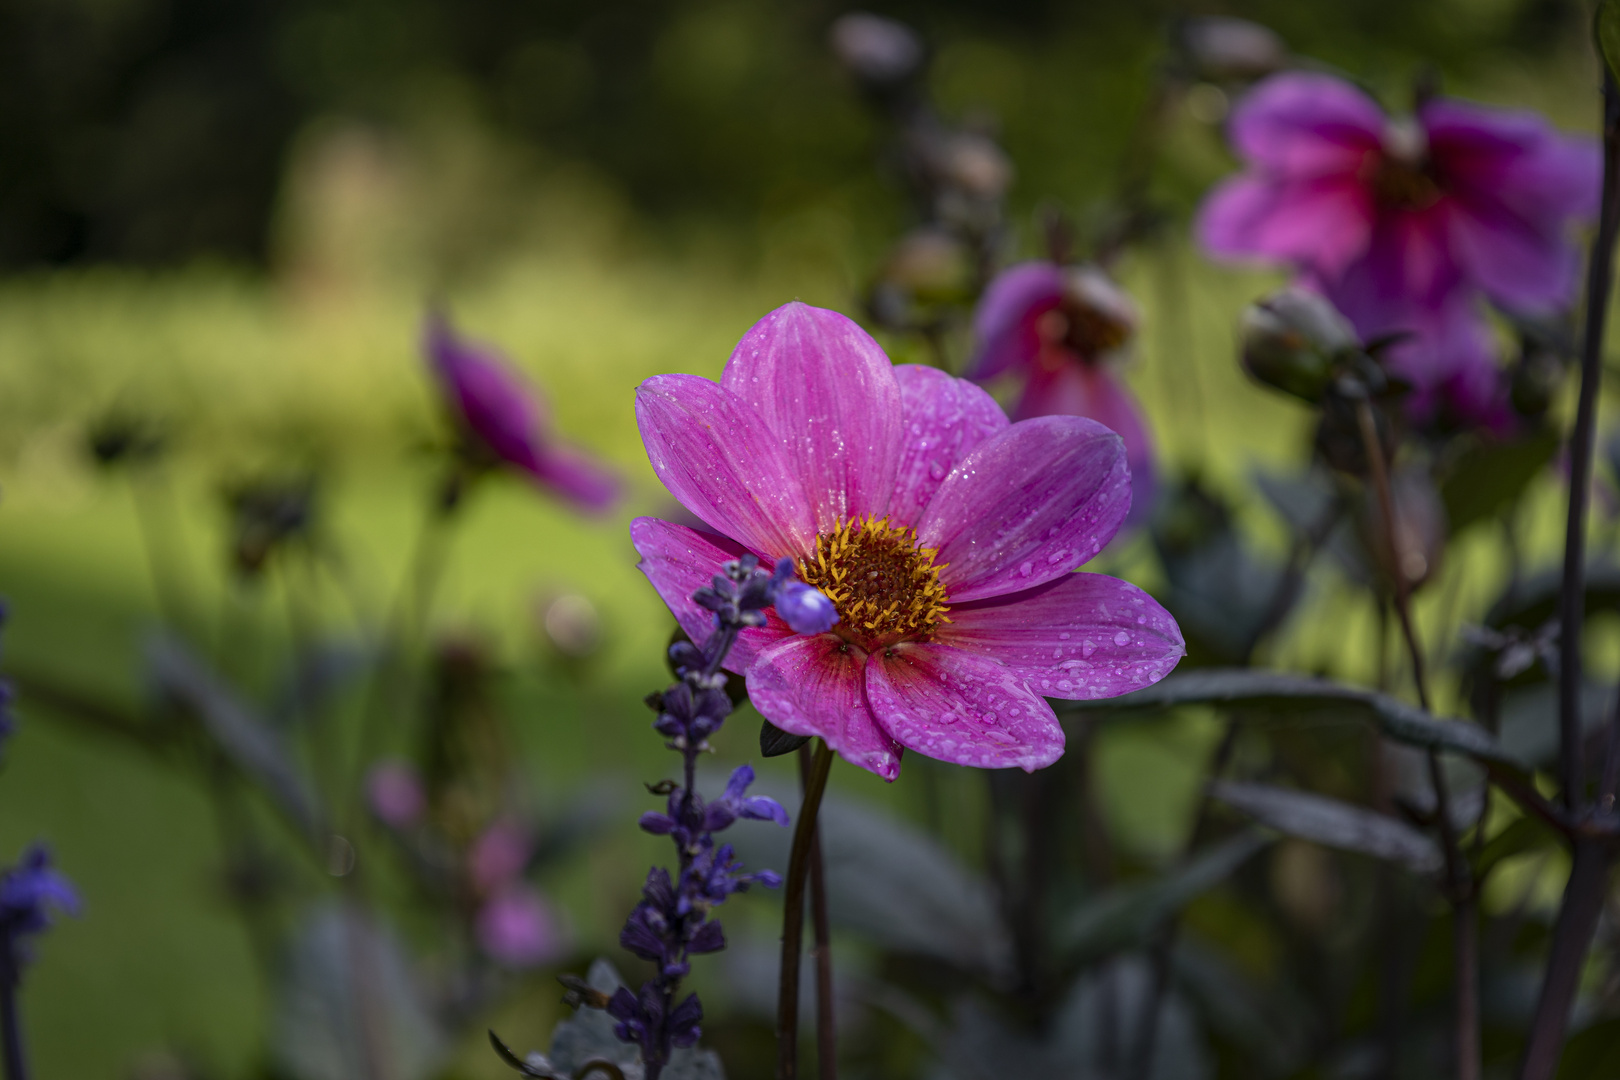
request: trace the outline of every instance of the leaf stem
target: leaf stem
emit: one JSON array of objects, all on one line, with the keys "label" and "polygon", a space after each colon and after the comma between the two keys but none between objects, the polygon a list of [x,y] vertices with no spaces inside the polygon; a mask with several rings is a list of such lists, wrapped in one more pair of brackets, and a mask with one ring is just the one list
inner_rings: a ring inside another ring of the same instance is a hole
[{"label": "leaf stem", "polygon": [[799,977],[804,917],[804,903],[812,846],[815,837],[817,817],[833,759],[833,752],[825,741],[818,740],[795,828],[784,894],[784,913],[777,1024],[778,1061],[776,1074],[777,1080],[797,1080],[797,1040]]}]

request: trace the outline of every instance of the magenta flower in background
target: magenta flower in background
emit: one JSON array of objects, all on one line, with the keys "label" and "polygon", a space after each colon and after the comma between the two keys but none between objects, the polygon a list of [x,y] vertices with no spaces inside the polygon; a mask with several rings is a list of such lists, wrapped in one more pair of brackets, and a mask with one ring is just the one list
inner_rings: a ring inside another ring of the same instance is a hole
[{"label": "magenta flower in background", "polygon": [[1151,514],[1156,488],[1155,458],[1151,434],[1138,403],[1119,375],[1118,367],[1140,321],[1134,303],[1103,270],[1093,266],[1063,266],[1047,261],[1031,261],[1007,268],[990,283],[975,314],[976,353],[967,377],[982,383],[1010,374],[1023,378],[1021,394],[1012,411],[1015,421],[1050,415],[1083,416],[1097,421],[1123,438],[1132,482],[1132,505],[1128,524],[1139,524]]},{"label": "magenta flower in background", "polygon": [[1488,108],[1441,97],[1427,101],[1413,117],[1391,117],[1353,84],[1321,74],[1286,73],[1264,81],[1239,103],[1230,120],[1229,139],[1249,169],[1217,187],[1201,209],[1197,229],[1202,245],[1222,258],[1256,257],[1290,265],[1342,310],[1365,340],[1403,331],[1413,336],[1388,352],[1393,369],[1416,388],[1412,408],[1419,415],[1501,401],[1488,328],[1479,305],[1482,297],[1517,315],[1549,314],[1569,305],[1575,292],[1578,256],[1569,229],[1595,212],[1601,173],[1596,144],[1560,135],[1536,114]]},{"label": "magenta flower in background", "polygon": [[458,337],[442,314],[429,315],[424,333],[424,347],[469,450],[489,465],[507,465],[527,475],[539,486],[591,513],[607,512],[616,503],[622,483],[614,473],[581,450],[561,444],[553,438],[543,399],[538,391],[495,351]]},{"label": "magenta flower in background", "polygon": [[751,553],[767,566],[791,557],[802,579],[831,597],[839,618],[829,632],[798,635],[772,611],[765,626],[744,629],[725,666],[746,675],[751,700],[762,714],[788,733],[821,737],[847,760],[892,781],[904,748],[959,764],[1034,770],[1061,756],[1065,737],[1046,698],[1111,697],[1158,681],[1185,651],[1177,624],[1152,598],[1131,584],[1101,575],[1072,573],[1110,541],[1130,509],[1130,486],[1122,441],[1098,422],[1074,416],[1048,416],[1013,424],[983,389],[930,367],[892,366],[875,341],[844,315],[794,302],[767,315],[746,334],[729,359],[719,384],[682,374],[652,377],[637,390],[637,420],[654,470],[673,496],[713,533],[643,517],[631,524],[641,568],[694,641],[708,638],[714,617],[691,599],[724,562]]},{"label": "magenta flower in background", "polygon": [[467,870],[474,888],[481,893],[495,892],[516,880],[522,875],[533,849],[533,844],[527,829],[512,819],[500,818],[484,830],[474,842],[468,853]]},{"label": "magenta flower in background", "polygon": [[539,966],[561,958],[567,951],[567,937],[553,908],[539,891],[518,882],[505,888],[487,900],[478,911],[475,922],[475,932],[480,946],[488,956],[508,968],[521,969]]},{"label": "magenta flower in background", "polygon": [[420,777],[414,767],[403,761],[392,760],[377,763],[367,772],[366,783],[367,803],[379,821],[394,829],[406,829],[420,821],[427,809],[427,796]]}]

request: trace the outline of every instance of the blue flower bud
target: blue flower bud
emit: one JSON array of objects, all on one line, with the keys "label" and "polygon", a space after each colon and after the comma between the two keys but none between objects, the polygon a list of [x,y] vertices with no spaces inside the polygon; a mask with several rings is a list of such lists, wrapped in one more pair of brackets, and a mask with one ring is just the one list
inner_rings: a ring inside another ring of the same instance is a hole
[{"label": "blue flower bud", "polygon": [[778,613],[797,634],[814,634],[826,632],[840,620],[833,602],[822,592],[802,582],[792,581],[783,586],[777,596],[776,609]]}]

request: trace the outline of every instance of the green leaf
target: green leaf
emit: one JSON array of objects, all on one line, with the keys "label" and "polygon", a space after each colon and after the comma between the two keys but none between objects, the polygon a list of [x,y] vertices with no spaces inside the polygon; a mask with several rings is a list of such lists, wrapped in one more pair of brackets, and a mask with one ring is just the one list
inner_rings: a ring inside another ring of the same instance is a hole
[{"label": "green leaf", "polygon": [[1612,78],[1620,82],[1620,4],[1613,0],[1601,0],[1596,10],[1594,22],[1594,36],[1597,49],[1604,61]]},{"label": "green leaf", "polygon": [[1514,440],[1475,442],[1452,462],[1441,484],[1441,495],[1452,534],[1478,521],[1489,517],[1515,500],[1552,459],[1559,445],[1558,433],[1550,430]]},{"label": "green leaf", "polygon": [[1189,704],[1239,705],[1288,712],[1314,712],[1331,705],[1346,706],[1377,725],[1390,738],[1415,746],[1449,751],[1523,771],[1528,767],[1498,744],[1482,727],[1463,719],[1442,720],[1386,694],[1307,676],[1242,668],[1201,668],[1175,674],[1155,685],[1118,698],[1060,704],[1064,711],[1105,708],[1120,709],[1160,709]]},{"label": "green leaf", "polygon": [[1159,877],[1114,888],[1091,899],[1060,921],[1054,936],[1059,949],[1079,959],[1089,959],[1142,944],[1168,919],[1198,896],[1223,881],[1272,840],[1256,831],[1245,831],[1205,851],[1183,865]]},{"label": "green leaf", "polygon": [[810,741],[808,736],[796,735],[783,731],[767,720],[763,720],[759,738],[761,753],[765,758],[780,756],[793,752]]},{"label": "green leaf", "polygon": [[1439,848],[1429,837],[1406,823],[1332,798],[1275,786],[1250,783],[1218,782],[1211,785],[1212,796],[1280,833],[1342,850],[1399,863],[1419,873],[1434,873],[1444,862]]}]

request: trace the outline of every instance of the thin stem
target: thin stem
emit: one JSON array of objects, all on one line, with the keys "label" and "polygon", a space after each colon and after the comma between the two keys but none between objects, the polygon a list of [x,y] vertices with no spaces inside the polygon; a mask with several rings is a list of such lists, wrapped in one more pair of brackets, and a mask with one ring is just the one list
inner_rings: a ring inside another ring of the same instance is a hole
[{"label": "thin stem", "polygon": [[14,962],[13,947],[9,940],[0,940],[0,1060],[3,1060],[5,1080],[27,1080],[28,1074],[23,1048],[17,997],[20,975]]},{"label": "thin stem", "polygon": [[819,808],[833,760],[833,750],[823,741],[818,741],[795,828],[784,895],[784,913],[777,1024],[778,1058],[776,1080],[796,1080],[799,977],[804,916],[804,901],[811,851]]},{"label": "thin stem", "polygon": [[[1603,176],[1599,226],[1589,255],[1579,403],[1570,445],[1570,491],[1560,611],[1560,769],[1566,813],[1575,819],[1583,809],[1584,769],[1580,736],[1581,632],[1584,619],[1584,544],[1605,323],[1611,287],[1615,239],[1620,230],[1620,89],[1605,69],[1604,102]],[[1521,1067],[1521,1080],[1548,1080],[1556,1070],[1581,972],[1601,912],[1613,852],[1601,842],[1577,835],[1574,842],[1573,863],[1555,928],[1549,960]]]},{"label": "thin stem", "polygon": [[[829,917],[826,894],[825,868],[820,835],[817,828],[811,843],[809,881],[811,905],[811,919],[816,941],[811,955],[815,958],[817,1017],[817,1050],[819,1080],[837,1080],[837,1047],[834,987]],[[802,787],[807,789],[812,769],[812,755],[807,742],[799,748],[798,757]]]},{"label": "thin stem", "polygon": [[1612,277],[1615,238],[1620,229],[1620,92],[1606,70],[1604,85],[1604,165],[1599,228],[1590,253],[1586,291],[1586,310],[1581,365],[1581,382],[1576,419],[1569,446],[1569,497],[1560,609],[1559,762],[1565,807],[1572,812],[1581,808],[1584,794],[1580,707],[1582,626],[1584,619],[1585,538],[1595,433],[1596,413],[1602,370],[1602,349]]},{"label": "thin stem", "polygon": [[1575,998],[1588,951],[1602,911],[1612,853],[1601,840],[1582,837],[1575,840],[1572,866],[1558,915],[1548,965],[1520,1071],[1520,1080],[1552,1080],[1556,1073],[1566,1034],[1570,1010]]},{"label": "thin stem", "polygon": [[[1436,749],[1430,747],[1427,754],[1428,773],[1435,798],[1435,816],[1442,843],[1446,880],[1444,894],[1453,906],[1455,1006],[1454,1048],[1458,1080],[1478,1080],[1480,1060],[1477,976],[1478,966],[1476,920],[1467,868],[1460,857],[1447,784]],[[1430,711],[1423,653],[1411,620],[1409,588],[1397,534],[1395,508],[1389,477],[1370,402],[1364,398],[1357,403],[1357,417],[1383,525],[1382,531],[1394,587],[1394,606],[1411,661],[1416,691],[1424,711]]]}]

